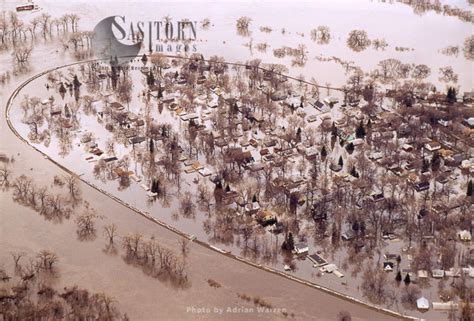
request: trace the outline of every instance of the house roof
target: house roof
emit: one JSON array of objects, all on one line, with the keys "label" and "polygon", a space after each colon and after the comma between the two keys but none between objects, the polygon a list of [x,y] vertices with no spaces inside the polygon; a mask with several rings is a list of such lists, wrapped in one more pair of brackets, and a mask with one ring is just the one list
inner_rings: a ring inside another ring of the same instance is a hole
[{"label": "house roof", "polygon": [[422,297],[417,300],[417,308],[420,309],[429,309],[430,305],[429,300],[424,297]]},{"label": "house roof", "polygon": [[119,110],[124,108],[123,105],[118,102],[112,102],[111,104],[110,102],[110,107],[115,109]]}]

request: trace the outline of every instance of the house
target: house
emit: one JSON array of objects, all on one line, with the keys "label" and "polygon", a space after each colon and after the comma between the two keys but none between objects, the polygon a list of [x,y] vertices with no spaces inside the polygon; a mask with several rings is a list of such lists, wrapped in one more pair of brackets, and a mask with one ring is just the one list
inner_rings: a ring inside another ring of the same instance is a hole
[{"label": "house", "polygon": [[436,181],[443,185],[447,183],[449,179],[449,175],[447,174],[443,174],[439,175],[436,179]]},{"label": "house", "polygon": [[444,127],[448,127],[446,126],[450,125],[450,121],[445,120],[441,119],[439,121],[438,119],[438,124],[442,125]]},{"label": "house", "polygon": [[332,107],[339,102],[339,99],[335,97],[330,96],[326,97],[323,101],[324,103],[330,107]]},{"label": "house", "polygon": [[320,267],[328,264],[328,263],[324,258],[317,254],[312,254],[307,256],[310,261],[313,262],[313,266],[316,267]]},{"label": "house", "polygon": [[117,161],[118,159],[118,158],[114,156],[112,157],[104,158],[103,160],[107,163],[114,161]]},{"label": "house", "polygon": [[212,175],[212,171],[207,168],[203,168],[199,170],[198,169],[199,174],[204,177],[206,177]]},{"label": "house", "polygon": [[50,113],[51,116],[56,116],[61,115],[62,111],[60,110],[52,110]]},{"label": "house", "polygon": [[445,271],[445,276],[448,277],[460,277],[461,275],[461,269],[459,268],[450,268],[450,269]]},{"label": "house", "polygon": [[452,167],[456,167],[461,165],[463,160],[465,160],[465,156],[462,154],[454,154],[454,155],[444,158],[444,164],[447,166]]},{"label": "house", "polygon": [[119,111],[123,110],[124,108],[124,106],[118,102],[111,102],[109,106],[113,109]]},{"label": "house", "polygon": [[453,302],[454,301],[451,301],[447,302],[432,302],[433,308],[435,310],[446,311],[457,310],[458,308],[458,304]]},{"label": "house", "polygon": [[412,152],[413,150],[413,146],[409,144],[406,144],[402,145],[402,150],[406,152]]},{"label": "house", "polygon": [[144,137],[136,136],[134,137],[133,137],[129,139],[129,143],[133,145],[141,143],[145,141],[147,139]]},{"label": "house", "polygon": [[431,152],[441,149],[441,145],[437,142],[436,141],[432,141],[428,143],[427,143],[424,145],[425,149],[426,149]]},{"label": "house", "polygon": [[307,117],[307,120],[309,123],[314,122],[318,119],[318,116],[316,115],[311,115]]},{"label": "house", "polygon": [[278,91],[271,94],[271,100],[275,101],[279,101],[283,100],[287,98],[287,94],[283,92],[279,91]]},{"label": "house", "polygon": [[430,183],[426,181],[421,181],[423,182],[418,182],[413,184],[414,189],[418,192],[424,191],[429,189],[430,185]]},{"label": "house", "polygon": [[470,117],[470,118],[464,120],[463,123],[465,126],[471,129],[474,129],[474,117]]},{"label": "house", "polygon": [[417,300],[417,308],[420,310],[425,310],[425,311],[429,309],[430,305],[428,299],[424,298],[426,297],[422,297]]},{"label": "house", "polygon": [[388,253],[384,254],[384,259],[387,260],[397,260],[398,256],[399,255],[391,253]]},{"label": "house", "polygon": [[470,232],[466,230],[462,230],[457,233],[458,238],[462,241],[467,241],[467,242],[471,241],[472,237]]},{"label": "house", "polygon": [[428,278],[428,271],[424,270],[418,270],[417,274],[418,278],[423,279],[424,277],[424,279]]},{"label": "house", "polygon": [[370,159],[374,161],[376,161],[383,158],[383,153],[381,152],[373,152],[375,153],[371,153],[368,157]]},{"label": "house", "polygon": [[246,214],[251,215],[256,213],[261,209],[260,205],[261,204],[257,201],[254,202],[248,203],[244,205],[244,210]]},{"label": "house", "polygon": [[460,166],[458,166],[462,169],[468,169],[473,165],[471,161],[469,160],[462,160]]},{"label": "house", "polygon": [[274,213],[268,210],[259,210],[256,215],[257,219],[257,220],[261,225],[265,227],[266,226],[275,224],[277,221],[277,219]]},{"label": "house", "polygon": [[445,273],[444,274],[444,270],[440,269],[434,269],[430,272],[432,273],[432,277],[435,278],[443,278]]},{"label": "house", "polygon": [[389,272],[393,271],[394,265],[394,263],[392,262],[387,261],[383,263],[383,269],[385,272]]},{"label": "house", "polygon": [[319,149],[318,151],[317,147],[313,146],[314,147],[304,148],[303,147],[303,152],[307,159],[315,159],[319,153]]},{"label": "house", "polygon": [[315,98],[310,98],[308,101],[309,104],[315,108],[319,110],[322,110],[324,106],[324,104],[322,102]]},{"label": "house", "polygon": [[341,239],[344,241],[348,241],[352,240],[355,236],[353,231],[351,230],[349,230],[349,231],[341,233]]},{"label": "house", "polygon": [[374,202],[378,202],[384,200],[384,196],[383,193],[373,193],[372,192],[371,197]]},{"label": "house", "polygon": [[463,98],[463,102],[467,103],[471,103],[474,102],[474,91],[470,91],[472,92],[464,92]]},{"label": "house", "polygon": [[383,231],[382,234],[382,239],[386,240],[389,239],[387,240],[392,240],[396,239],[396,235],[394,233],[387,231]]},{"label": "house", "polygon": [[405,162],[407,163],[403,166],[406,171],[412,171],[416,168],[414,162],[407,161],[409,162]]},{"label": "house", "polygon": [[295,244],[294,248],[293,253],[297,255],[301,255],[307,253],[308,253],[309,249],[307,244],[305,243],[297,243],[299,244]]},{"label": "house", "polygon": [[346,123],[346,119],[344,118],[340,118],[342,119],[335,120],[334,124],[338,127],[344,126]]},{"label": "house", "polygon": [[250,113],[248,117],[249,119],[258,123],[259,123],[263,122],[263,118],[259,113],[253,112],[251,113]]},{"label": "house", "polygon": [[334,270],[333,273],[334,275],[340,278],[344,277],[344,274],[342,273],[338,270]]},{"label": "house", "polygon": [[283,232],[284,230],[284,224],[280,222],[276,222],[272,229],[270,231],[275,234],[279,234]]}]

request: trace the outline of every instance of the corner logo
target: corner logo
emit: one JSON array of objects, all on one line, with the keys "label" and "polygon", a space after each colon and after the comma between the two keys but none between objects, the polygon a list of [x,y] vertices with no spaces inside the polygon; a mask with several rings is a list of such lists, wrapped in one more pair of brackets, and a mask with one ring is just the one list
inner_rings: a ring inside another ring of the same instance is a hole
[{"label": "corner logo", "polygon": [[142,45],[142,40],[138,38],[138,42],[131,45],[127,45],[120,42],[115,35],[112,26],[119,32],[124,40],[126,37],[126,32],[116,20],[116,18],[121,19],[125,24],[125,17],[121,16],[110,16],[100,21],[95,27],[93,31],[92,46],[96,55],[100,59],[111,60],[120,65],[124,64],[130,60],[131,56],[137,56]]},{"label": "corner logo", "polygon": [[[111,16],[102,20],[96,25],[92,39],[92,43],[93,49],[97,57],[106,61],[112,60],[114,64],[123,64],[129,61],[132,56],[137,56],[141,48],[146,50],[150,53],[157,52],[169,54],[179,54],[184,53],[197,52],[196,42],[197,40],[197,22],[186,19],[175,21],[170,17],[165,17],[164,20],[141,21],[126,21],[125,16]],[[128,44],[120,42],[125,40]]]}]

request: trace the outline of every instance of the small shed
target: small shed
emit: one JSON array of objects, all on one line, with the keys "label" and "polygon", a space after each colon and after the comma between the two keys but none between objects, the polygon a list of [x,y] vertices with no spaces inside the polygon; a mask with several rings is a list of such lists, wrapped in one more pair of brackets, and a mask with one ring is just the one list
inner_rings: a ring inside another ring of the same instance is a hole
[{"label": "small shed", "polygon": [[424,297],[422,297],[417,300],[417,308],[420,310],[428,310],[430,306],[429,300]]}]

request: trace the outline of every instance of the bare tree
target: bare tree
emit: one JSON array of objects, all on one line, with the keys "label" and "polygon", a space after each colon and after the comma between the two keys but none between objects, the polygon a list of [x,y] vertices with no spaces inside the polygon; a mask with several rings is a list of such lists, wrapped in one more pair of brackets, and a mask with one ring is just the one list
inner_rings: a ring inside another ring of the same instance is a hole
[{"label": "bare tree", "polygon": [[415,285],[409,284],[411,285],[406,286],[402,291],[401,297],[400,298],[403,305],[410,309],[415,309],[416,307],[416,302],[419,297],[420,297],[421,293],[420,289]]},{"label": "bare tree", "polygon": [[1,169],[0,167],[0,186],[7,188],[9,187],[10,183],[9,179],[11,172],[7,167],[5,164]]},{"label": "bare tree", "polygon": [[59,259],[56,254],[50,251],[47,250],[43,250],[37,255],[39,267],[45,270],[47,270],[51,271],[53,268],[53,266],[58,260]]},{"label": "bare tree", "polygon": [[116,224],[112,223],[107,225],[103,228],[104,237],[108,240],[108,244],[110,245],[114,244],[114,237],[116,236],[117,228]]},{"label": "bare tree", "polygon": [[237,33],[242,36],[249,36],[250,34],[250,29],[249,31],[250,24],[252,20],[251,18],[244,16],[243,16],[239,18],[236,23]]},{"label": "bare tree", "polygon": [[342,311],[338,313],[338,321],[351,321],[352,319],[351,314],[347,311]]},{"label": "bare tree", "polygon": [[471,36],[465,39],[464,44],[463,50],[465,58],[469,60],[474,60],[474,36]]},{"label": "bare tree", "polygon": [[449,83],[447,82],[457,83],[458,79],[458,75],[456,74],[451,66],[447,66],[445,67],[439,68],[439,73],[440,75],[438,79],[443,82]]},{"label": "bare tree", "polygon": [[25,253],[21,252],[12,252],[10,253],[13,259],[15,266],[15,268],[19,268],[20,267],[19,262],[22,257],[25,256]]},{"label": "bare tree", "polygon": [[32,47],[22,46],[17,46],[13,51],[13,56],[15,60],[15,62],[21,65],[23,65],[27,63],[33,49]]},{"label": "bare tree", "polygon": [[87,239],[93,237],[95,234],[95,221],[97,217],[97,215],[91,210],[86,210],[84,213],[76,218],[77,230],[78,235],[80,239]]},{"label": "bare tree", "polygon": [[69,194],[73,208],[81,199],[81,192],[79,184],[80,182],[77,175],[71,175],[66,178],[66,182]]},{"label": "bare tree", "polygon": [[412,71],[412,78],[419,80],[426,78],[430,75],[431,71],[431,70],[428,66],[423,64],[419,64],[414,67]]},{"label": "bare tree", "polygon": [[186,257],[189,251],[189,247],[188,243],[189,241],[187,239],[183,238],[179,240],[180,248],[181,248],[181,252],[184,258],[185,257]]}]

